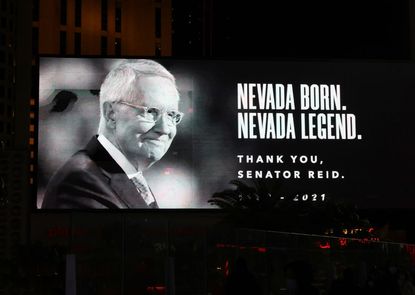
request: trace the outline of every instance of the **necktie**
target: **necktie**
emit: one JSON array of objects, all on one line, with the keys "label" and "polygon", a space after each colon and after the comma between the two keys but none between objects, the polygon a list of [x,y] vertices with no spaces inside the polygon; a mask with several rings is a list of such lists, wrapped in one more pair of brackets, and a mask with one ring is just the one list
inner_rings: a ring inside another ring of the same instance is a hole
[{"label": "necktie", "polygon": [[132,178],[131,179],[139,193],[140,193],[145,202],[151,207],[151,204],[155,202],[154,198],[145,179],[141,173],[138,173]]}]

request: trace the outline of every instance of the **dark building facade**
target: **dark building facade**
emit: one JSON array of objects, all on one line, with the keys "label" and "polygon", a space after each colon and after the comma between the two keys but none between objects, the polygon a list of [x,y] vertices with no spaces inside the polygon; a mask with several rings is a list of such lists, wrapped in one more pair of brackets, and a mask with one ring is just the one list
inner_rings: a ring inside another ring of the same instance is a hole
[{"label": "dark building facade", "polygon": [[173,1],[173,55],[187,57],[199,57],[259,59],[265,58],[278,59],[288,58],[292,59],[305,58],[313,59],[317,58],[322,59],[332,58],[341,59],[373,59],[404,60],[410,58],[412,37],[410,21],[410,14],[413,10],[413,1],[367,1],[358,3],[340,2],[335,4],[293,1],[278,2],[272,7],[265,1],[246,2],[232,1],[202,0],[204,1]]},{"label": "dark building facade", "polygon": [[34,36],[38,36],[38,54],[73,55],[128,56],[171,56],[171,2],[167,0],[160,1],[106,0],[34,0],[33,28]]},{"label": "dark building facade", "polygon": [[30,84],[31,41],[30,36],[31,6],[23,1],[11,1],[5,0],[0,2],[0,140],[0,257],[10,259],[16,258],[19,254],[18,249],[20,245],[27,242],[27,219],[29,211],[29,169],[33,169],[29,165],[29,124]]}]

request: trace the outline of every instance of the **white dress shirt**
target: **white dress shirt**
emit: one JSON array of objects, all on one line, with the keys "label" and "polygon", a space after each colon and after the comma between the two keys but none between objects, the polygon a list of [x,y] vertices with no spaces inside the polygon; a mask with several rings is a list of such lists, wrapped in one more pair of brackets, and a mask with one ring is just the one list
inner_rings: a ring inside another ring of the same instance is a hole
[{"label": "white dress shirt", "polygon": [[144,193],[137,188],[140,193],[147,204],[148,205],[156,201],[151,192],[147,183],[141,171],[137,171],[136,169],[120,151],[103,135],[99,134],[97,139],[114,160],[122,169],[130,180],[132,180],[136,187],[137,186],[132,179],[134,178],[138,180],[146,189],[148,193]]}]

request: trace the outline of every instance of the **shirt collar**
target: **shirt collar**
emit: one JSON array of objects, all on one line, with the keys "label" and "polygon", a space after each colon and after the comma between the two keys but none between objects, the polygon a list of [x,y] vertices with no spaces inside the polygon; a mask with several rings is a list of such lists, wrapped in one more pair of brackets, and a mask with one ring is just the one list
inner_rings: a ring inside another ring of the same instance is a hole
[{"label": "shirt collar", "polygon": [[142,172],[141,171],[137,171],[136,169],[128,160],[124,155],[124,154],[119,151],[103,134],[99,134],[97,139],[114,160],[120,166],[127,176],[130,179],[134,177],[138,174],[142,174]]}]

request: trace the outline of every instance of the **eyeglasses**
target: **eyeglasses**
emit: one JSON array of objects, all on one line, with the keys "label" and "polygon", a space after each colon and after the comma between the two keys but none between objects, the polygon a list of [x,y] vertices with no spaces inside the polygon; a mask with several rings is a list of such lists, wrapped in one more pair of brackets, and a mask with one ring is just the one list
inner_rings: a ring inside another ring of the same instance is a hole
[{"label": "eyeglasses", "polygon": [[141,111],[141,112],[138,116],[140,118],[152,123],[156,123],[161,117],[162,115],[166,113],[167,114],[168,122],[175,126],[176,125],[178,125],[181,121],[184,115],[183,113],[178,111],[172,110],[163,111],[157,108],[153,107],[149,107],[131,104],[123,101],[119,101],[116,103],[118,103],[129,106],[136,109]]}]

